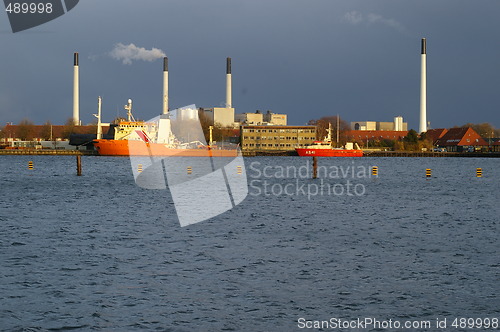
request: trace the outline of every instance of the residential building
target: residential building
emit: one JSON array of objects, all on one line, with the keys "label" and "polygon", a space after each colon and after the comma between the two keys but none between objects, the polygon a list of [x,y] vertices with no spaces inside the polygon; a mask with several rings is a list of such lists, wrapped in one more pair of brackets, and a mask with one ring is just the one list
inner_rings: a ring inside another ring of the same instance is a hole
[{"label": "residential building", "polygon": [[311,145],[316,139],[316,126],[273,126],[269,125],[265,126],[248,125],[240,126],[241,146],[243,151],[282,151],[293,150],[297,147]]},{"label": "residential building", "polygon": [[500,138],[497,138],[493,140],[492,147],[492,151],[495,152],[500,152]]},{"label": "residential building", "polygon": [[437,140],[435,144],[436,146],[446,148],[448,152],[470,152],[479,150],[483,148],[487,148],[489,145],[479,134],[472,129],[473,128],[467,127],[469,128],[452,128],[447,131],[442,137]]},{"label": "residential building", "polygon": [[428,129],[426,133],[426,137],[430,140],[431,140],[434,145],[436,143],[438,139],[442,138],[448,131],[448,129],[441,128],[439,129]]}]

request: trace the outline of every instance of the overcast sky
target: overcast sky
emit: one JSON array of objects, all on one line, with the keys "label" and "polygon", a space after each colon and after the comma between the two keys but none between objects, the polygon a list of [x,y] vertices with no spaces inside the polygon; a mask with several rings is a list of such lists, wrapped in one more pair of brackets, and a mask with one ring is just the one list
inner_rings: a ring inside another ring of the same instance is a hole
[{"label": "overcast sky", "polygon": [[93,122],[99,94],[103,97],[103,120],[110,121],[119,114],[124,115],[123,106],[129,97],[133,99],[136,118],[149,119],[161,113],[162,69],[161,57],[165,54],[169,57],[170,81],[170,108],[193,104],[202,107],[222,106],[225,99],[225,57],[233,57],[233,105],[238,113],[270,110],[288,114],[289,124],[305,124],[308,120],[339,113],[346,121],[392,121],[394,116],[402,115],[411,128],[418,129],[420,74],[420,38],[427,37],[428,87],[428,117],[432,128],[448,127],[469,122],[489,122],[500,128],[500,1],[496,0],[359,0],[82,0],[73,10],[55,20],[24,32],[12,33],[5,13],[0,13],[0,125],[29,118],[40,125],[46,120],[62,125],[72,114],[73,52],[80,52],[80,117],[84,123]]}]

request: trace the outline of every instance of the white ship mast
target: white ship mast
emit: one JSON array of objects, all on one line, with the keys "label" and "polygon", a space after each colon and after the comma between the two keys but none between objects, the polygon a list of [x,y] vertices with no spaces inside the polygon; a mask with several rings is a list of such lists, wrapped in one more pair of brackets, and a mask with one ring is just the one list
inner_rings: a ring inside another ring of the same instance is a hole
[{"label": "white ship mast", "polygon": [[325,141],[331,142],[332,140],[332,125],[333,124],[329,123],[329,126],[327,130],[327,136],[325,137]]},{"label": "white ship mast", "polygon": [[339,147],[339,135],[340,121],[338,113],[337,115],[337,124],[336,137],[337,135],[336,140],[336,147]]},{"label": "white ship mast", "polygon": [[136,122],[135,121],[135,119],[132,114],[132,99],[128,99],[128,104],[124,106],[124,108],[127,112],[127,121],[131,122],[132,121]]},{"label": "white ship mast", "polygon": [[97,124],[97,130],[96,139],[102,139],[102,130],[101,111],[102,103],[102,99],[99,95],[98,100],[98,112],[97,114],[93,114],[97,119],[98,123]]}]

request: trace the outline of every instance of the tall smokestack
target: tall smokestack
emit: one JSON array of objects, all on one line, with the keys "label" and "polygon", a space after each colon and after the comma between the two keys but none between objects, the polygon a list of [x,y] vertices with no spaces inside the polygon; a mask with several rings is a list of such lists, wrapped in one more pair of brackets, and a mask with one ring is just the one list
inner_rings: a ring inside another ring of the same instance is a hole
[{"label": "tall smokestack", "polygon": [[427,89],[426,82],[426,39],[422,37],[421,46],[421,80],[420,103],[420,118],[419,133],[427,132],[427,127],[426,108],[427,104],[426,99],[426,87]]},{"label": "tall smokestack", "polygon": [[163,75],[163,109],[162,114],[167,114],[169,110],[168,107],[169,107],[168,102],[168,58],[164,56]]},{"label": "tall smokestack", "polygon": [[226,108],[232,108],[232,83],[231,64],[231,59],[229,56],[226,63],[227,67],[226,72]]},{"label": "tall smokestack", "polygon": [[74,72],[73,93],[73,121],[74,125],[80,125],[79,112],[79,55],[78,53],[74,53]]}]

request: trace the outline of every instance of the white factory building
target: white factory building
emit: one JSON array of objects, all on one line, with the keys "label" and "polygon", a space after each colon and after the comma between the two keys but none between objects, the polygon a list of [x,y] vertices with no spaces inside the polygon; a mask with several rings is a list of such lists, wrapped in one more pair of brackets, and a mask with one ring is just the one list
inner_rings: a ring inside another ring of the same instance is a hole
[{"label": "white factory building", "polygon": [[383,131],[408,131],[408,123],[403,121],[403,116],[395,116],[393,122],[385,122],[367,121],[363,121],[351,122],[351,130],[372,131],[378,130]]},{"label": "white factory building", "polygon": [[272,125],[287,126],[287,114],[280,114],[274,113],[268,110],[264,115],[259,109],[254,113],[243,113],[235,115],[235,122],[241,125]]}]

